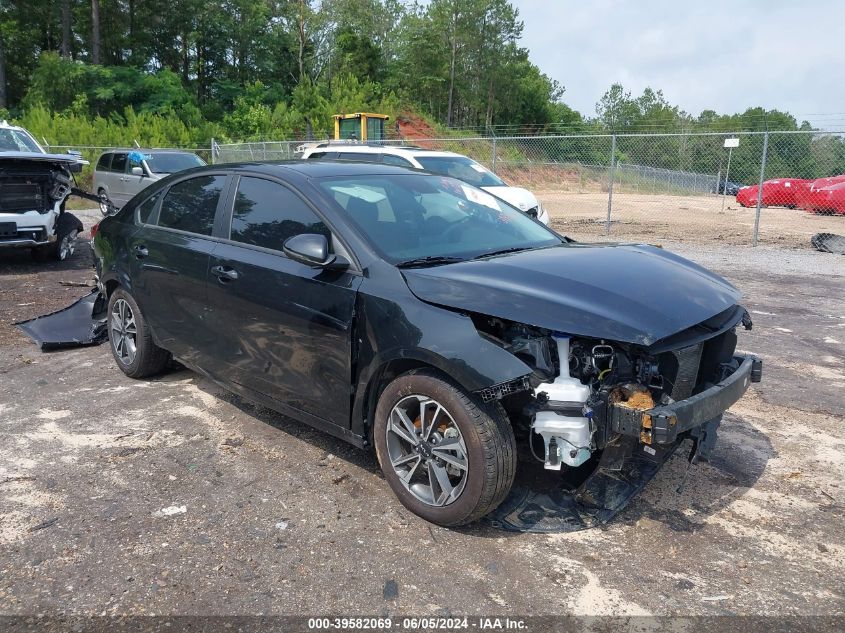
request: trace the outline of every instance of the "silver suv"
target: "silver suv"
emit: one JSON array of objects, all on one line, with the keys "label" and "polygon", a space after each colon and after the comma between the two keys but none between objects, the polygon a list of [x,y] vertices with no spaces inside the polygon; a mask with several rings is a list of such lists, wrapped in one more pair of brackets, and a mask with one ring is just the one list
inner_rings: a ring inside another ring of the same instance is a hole
[{"label": "silver suv", "polygon": [[171,150],[116,149],[102,154],[96,164],[93,176],[93,188],[102,201],[101,205],[105,211],[109,202],[116,208],[120,208],[139,192],[152,183],[174,173],[207,164],[193,152]]},{"label": "silver suv", "polygon": [[452,177],[484,190],[515,207],[546,225],[549,225],[549,215],[533,193],[524,188],[510,186],[495,174],[479,163],[463,155],[446,151],[435,151],[413,146],[370,145],[344,142],[325,142],[303,148],[301,158],[309,159],[347,160],[388,164],[414,168]]}]

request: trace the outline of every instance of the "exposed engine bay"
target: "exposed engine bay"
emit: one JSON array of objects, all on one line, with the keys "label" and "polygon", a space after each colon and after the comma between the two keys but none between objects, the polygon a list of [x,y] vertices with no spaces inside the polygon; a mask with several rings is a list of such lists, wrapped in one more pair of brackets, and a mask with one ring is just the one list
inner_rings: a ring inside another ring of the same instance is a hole
[{"label": "exposed engine bay", "polygon": [[4,161],[0,166],[0,208],[4,212],[17,212],[36,211],[43,214],[51,211],[57,203],[61,203],[70,194],[73,187],[72,175],[67,164],[36,161]]},{"label": "exposed engine bay", "polygon": [[[737,341],[736,326],[752,327],[745,309],[736,306],[683,332],[647,347],[599,339],[578,337],[474,314],[473,321],[480,334],[514,354],[534,371],[523,380],[486,390],[480,395],[487,400],[498,400],[508,413],[516,431],[546,470],[567,471],[577,490],[565,503],[574,513],[580,506],[615,512],[648,481],[635,482],[619,474],[626,470],[650,477],[684,439],[693,439],[690,463],[706,457],[713,448],[722,413],[731,403],[725,399],[730,388],[722,383],[738,371],[742,358],[734,356]],[[614,472],[615,499],[615,509],[603,506],[607,500],[607,472]],[[631,467],[630,458],[639,454],[657,464],[654,468]],[[748,369],[751,382],[760,381],[761,361],[752,358]],[[618,485],[623,479],[629,486],[621,493]]]}]

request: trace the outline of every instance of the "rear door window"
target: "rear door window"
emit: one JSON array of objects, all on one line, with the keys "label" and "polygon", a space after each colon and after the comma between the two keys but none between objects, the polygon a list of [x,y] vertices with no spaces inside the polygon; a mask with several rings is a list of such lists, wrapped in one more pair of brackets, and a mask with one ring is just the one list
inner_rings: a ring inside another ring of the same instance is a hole
[{"label": "rear door window", "polygon": [[230,235],[233,241],[279,251],[286,240],[293,236],[305,233],[316,233],[331,237],[329,229],[317,215],[301,198],[288,188],[274,182],[255,177],[241,177],[235,198]]},{"label": "rear door window", "polygon": [[127,160],[127,153],[114,153],[110,165],[110,171],[122,173],[126,172]]},{"label": "rear door window", "polygon": [[223,175],[209,175],[192,178],[177,183],[170,187],[162,202],[158,222],[158,226],[204,235],[212,235],[216,210],[226,183],[227,177]]}]

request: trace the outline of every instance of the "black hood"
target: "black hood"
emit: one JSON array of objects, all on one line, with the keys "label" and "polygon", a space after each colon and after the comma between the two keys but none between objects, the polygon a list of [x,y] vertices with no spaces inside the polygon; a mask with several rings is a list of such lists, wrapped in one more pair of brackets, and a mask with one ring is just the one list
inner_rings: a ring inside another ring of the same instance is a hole
[{"label": "black hood", "polygon": [[723,312],[737,303],[741,295],[735,287],[719,276],[694,263],[655,247],[640,245],[606,245],[571,244],[422,269],[402,270],[410,289],[419,298],[430,303],[506,319],[565,333],[647,346]]}]

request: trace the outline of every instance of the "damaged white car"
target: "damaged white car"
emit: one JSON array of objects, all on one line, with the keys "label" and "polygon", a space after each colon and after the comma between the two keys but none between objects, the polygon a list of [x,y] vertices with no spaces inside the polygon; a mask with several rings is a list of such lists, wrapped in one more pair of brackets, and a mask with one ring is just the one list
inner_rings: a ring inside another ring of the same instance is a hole
[{"label": "damaged white car", "polygon": [[79,219],[65,210],[65,203],[69,195],[79,192],[74,187],[73,174],[79,172],[86,161],[73,154],[48,154],[25,129],[1,121],[0,126],[0,249],[29,248],[36,259],[42,260],[50,258],[64,260],[73,254],[76,238],[83,227]]}]

